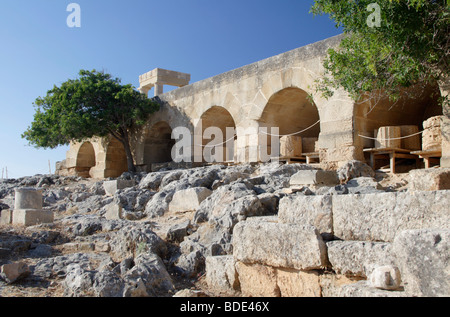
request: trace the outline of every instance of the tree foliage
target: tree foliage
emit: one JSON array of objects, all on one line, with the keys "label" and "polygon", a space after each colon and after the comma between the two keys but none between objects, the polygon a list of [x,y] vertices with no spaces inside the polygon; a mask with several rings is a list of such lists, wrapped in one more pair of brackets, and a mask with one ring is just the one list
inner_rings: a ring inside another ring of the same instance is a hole
[{"label": "tree foliage", "polygon": [[[382,90],[394,100],[400,97],[405,88],[420,84],[424,85],[435,82],[448,80],[449,68],[449,59],[450,9],[449,2],[444,0],[316,0],[311,12],[316,15],[327,14],[335,21],[337,27],[342,27],[346,35],[338,48],[329,50],[329,54],[324,63],[326,75],[317,85],[318,90],[322,92],[325,97],[330,97],[335,89],[343,88],[356,100],[366,93]],[[372,10],[370,4],[377,4],[380,9],[380,23],[378,27],[368,24]]]},{"label": "tree foliage", "polygon": [[157,104],[144,95],[134,89],[132,85],[122,85],[120,79],[114,78],[109,74],[102,72],[81,70],[77,79],[70,79],[48,91],[46,96],[37,98],[34,103],[36,110],[31,126],[23,133],[22,137],[28,140],[30,144],[45,148],[55,148],[62,145],[67,145],[72,141],[81,141],[94,137],[105,137],[110,135],[122,143],[126,152],[129,170],[134,171],[134,165],[130,147],[130,141],[129,134],[132,129],[145,123],[148,116],[159,108]]}]

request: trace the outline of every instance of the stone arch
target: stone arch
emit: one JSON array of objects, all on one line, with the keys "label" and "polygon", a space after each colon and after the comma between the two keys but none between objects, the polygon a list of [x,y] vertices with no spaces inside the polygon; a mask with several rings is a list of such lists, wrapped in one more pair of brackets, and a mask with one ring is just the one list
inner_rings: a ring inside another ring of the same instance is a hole
[{"label": "stone arch", "polygon": [[91,169],[96,166],[96,156],[95,152],[94,147],[91,142],[83,142],[79,148],[76,159],[76,171],[77,175],[83,177],[88,178],[92,177],[90,173]]},{"label": "stone arch", "polygon": [[128,171],[126,154],[123,146],[121,142],[116,139],[111,137],[109,141],[106,146],[105,169],[105,177],[118,177],[124,172]]},{"label": "stone arch", "polygon": [[258,120],[261,116],[270,98],[277,93],[287,88],[297,88],[302,90],[307,94],[311,95],[315,102],[315,107],[320,108],[320,103],[325,102],[319,93],[318,95],[314,90],[310,89],[314,84],[315,80],[319,78],[321,75],[305,67],[295,67],[278,71],[267,78],[259,89],[251,102],[247,105],[249,110],[248,111],[247,117],[253,120]]},{"label": "stone arch", "polygon": [[132,149],[134,156],[136,166],[138,171],[149,172],[151,171],[151,162],[149,162],[148,149],[146,155],[146,143],[151,136],[151,131],[154,126],[163,122],[167,123],[172,131],[178,127],[186,127],[193,133],[194,128],[190,117],[186,115],[186,113],[176,106],[167,101],[163,101],[159,99],[153,99],[160,103],[160,110],[151,115],[145,124],[132,132]]},{"label": "stone arch", "polygon": [[170,125],[165,121],[159,121],[147,129],[144,144],[143,164],[147,166],[147,170],[153,163],[166,163],[172,161],[171,152],[173,145],[174,147],[175,142],[172,138],[172,129]]},{"label": "stone arch", "polygon": [[[376,141],[368,138],[376,138],[376,132],[380,127],[395,126],[401,128],[401,136],[407,136],[423,130],[423,122],[431,117],[443,115],[442,108],[439,103],[440,89],[437,85],[417,85],[405,90],[401,98],[396,102],[391,102],[384,92],[373,93],[362,97],[361,100],[354,104],[354,143],[359,152],[363,152],[364,149],[377,147]],[[394,140],[395,146],[412,151],[422,150],[422,138],[420,134],[413,137],[401,140]],[[359,154],[364,158],[364,154]]]},{"label": "stone arch", "polygon": [[[268,100],[258,121],[260,127],[278,127],[280,138],[287,135],[291,135],[302,138],[297,141],[302,142],[302,153],[315,152],[315,145],[318,140],[320,132],[319,113],[317,106],[308,98],[308,94],[305,90],[295,87],[288,87],[275,92]],[[271,137],[267,135],[267,144],[270,149],[271,141]],[[295,133],[302,131],[299,135]]]},{"label": "stone arch", "polygon": [[[210,146],[211,139],[204,139],[205,130],[211,127],[215,127],[220,129],[222,133],[222,140],[217,140],[217,142],[222,147],[223,153],[223,157],[222,162],[233,161],[235,160],[236,123],[231,113],[225,107],[219,106],[212,106],[202,114],[196,128],[196,133],[201,133],[202,147],[202,153],[206,146]],[[211,154],[215,155],[215,149],[212,149]],[[199,125],[201,122],[201,129],[199,129]],[[219,136],[213,136],[213,138],[217,138]],[[233,142],[226,142],[231,140]]]}]

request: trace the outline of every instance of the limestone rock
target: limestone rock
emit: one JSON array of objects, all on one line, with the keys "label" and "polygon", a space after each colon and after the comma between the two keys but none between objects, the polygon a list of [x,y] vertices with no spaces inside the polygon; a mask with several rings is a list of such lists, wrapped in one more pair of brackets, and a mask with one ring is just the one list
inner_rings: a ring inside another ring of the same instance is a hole
[{"label": "limestone rock", "polygon": [[380,289],[387,290],[399,290],[401,283],[401,277],[399,269],[397,267],[389,265],[389,266],[376,267],[369,277],[368,281],[370,286]]},{"label": "limestone rock", "polygon": [[163,255],[168,251],[164,241],[153,232],[148,226],[142,225],[131,225],[123,228],[114,234],[110,242],[112,256],[117,260],[120,261],[131,256],[138,256],[140,252],[151,252],[159,255]]},{"label": "limestone rock", "polygon": [[115,203],[108,204],[110,205],[105,206],[106,211],[105,216],[105,218],[109,220],[113,220],[122,219],[123,217],[123,211],[121,206]]},{"label": "limestone rock", "polygon": [[206,278],[206,282],[210,288],[219,290],[227,292],[238,290],[240,287],[234,260],[233,256],[211,256],[206,258],[205,262]]},{"label": "limestone rock", "polygon": [[146,290],[147,294],[151,295],[166,294],[169,292],[173,292],[175,288],[172,279],[166,269],[162,260],[158,255],[151,253],[144,253],[146,254],[141,254],[134,259],[135,265],[127,273],[123,275],[124,282],[129,285],[139,285],[141,280]]},{"label": "limestone rock", "polygon": [[12,224],[13,216],[13,212],[14,211],[5,209],[0,211],[0,225],[8,225]]},{"label": "limestone rock", "polygon": [[117,179],[117,180],[110,181],[106,181],[103,183],[104,189],[107,195],[112,196],[117,192],[115,191],[122,189],[134,186],[136,181],[132,180]]},{"label": "limestone rock", "polygon": [[183,241],[184,237],[188,235],[188,230],[191,226],[190,220],[189,219],[181,223],[171,226],[168,230],[166,234],[166,240],[170,242],[179,242]]},{"label": "limestone rock", "polygon": [[202,291],[187,289],[183,289],[185,290],[181,290],[176,293],[175,293],[173,297],[179,297],[186,298],[190,297],[194,298],[198,297],[199,298],[204,297],[208,297],[207,294]]},{"label": "limestone rock", "polygon": [[364,298],[368,297],[372,298],[379,297],[383,298],[386,297],[408,297],[405,291],[392,291],[382,290],[377,288],[371,287],[367,281],[360,281],[358,282],[342,286],[339,292],[338,297],[364,297]]},{"label": "limestone rock", "polygon": [[281,297],[321,297],[321,288],[319,274],[314,271],[307,271],[307,272],[298,270],[279,268],[276,269],[277,284],[280,290]]},{"label": "limestone rock", "polygon": [[6,283],[11,284],[29,275],[30,274],[30,270],[27,264],[23,262],[16,262],[18,263],[5,264],[0,267],[0,278],[2,278]]},{"label": "limestone rock", "polygon": [[349,193],[354,194],[365,194],[382,192],[382,187],[374,178],[370,177],[358,177],[348,181],[344,186],[346,187]]},{"label": "limestone rock", "polygon": [[406,292],[411,296],[437,297],[436,296],[446,297],[450,296],[450,229],[423,229],[421,230],[407,230],[400,233],[395,239],[393,247],[405,287]]},{"label": "limestone rock", "polygon": [[211,195],[212,191],[206,188],[202,187],[198,187],[194,188],[190,188],[185,190],[178,191],[174,194],[172,199],[169,205],[169,211],[174,212],[193,211],[198,209],[202,201],[206,199],[207,197]]},{"label": "limestone rock", "polygon": [[103,270],[95,273],[93,277],[92,289],[94,292],[95,297],[106,297],[110,298],[117,297],[122,297],[125,284],[124,280],[118,275],[108,270]]},{"label": "limestone rock", "polygon": [[341,183],[345,183],[354,178],[361,177],[375,177],[375,173],[370,166],[363,162],[357,160],[353,160],[347,162],[338,168],[337,172],[338,176]]},{"label": "limestone rock", "polygon": [[92,284],[93,272],[85,270],[78,264],[70,264],[67,269],[67,274],[65,278],[63,283],[64,291],[64,297],[80,297],[85,296],[87,292],[91,290]]},{"label": "limestone rock", "polygon": [[430,151],[438,150],[442,150],[442,132],[441,125],[442,127],[443,116],[436,116],[430,118],[423,122],[424,131],[422,135],[422,148],[425,152],[425,150],[432,150]]},{"label": "limestone rock", "polygon": [[409,190],[414,191],[427,191],[446,190],[450,190],[450,168],[442,168],[436,169],[433,168],[429,169],[419,169],[413,170],[409,172]]},{"label": "limestone rock", "polygon": [[403,230],[411,229],[434,228],[450,228],[450,215],[448,207],[450,203],[450,191],[445,191],[401,192],[389,192],[377,194],[353,195],[333,195],[333,227],[334,235],[343,240],[376,241],[392,242],[397,234]]},{"label": "limestone rock", "polygon": [[307,196],[300,194],[296,195],[290,195],[280,199],[278,215],[280,223],[285,223],[308,224],[314,226],[321,233],[333,234],[332,215],[332,196]]},{"label": "limestone rock", "polygon": [[290,179],[290,186],[293,187],[312,185],[317,186],[333,186],[338,184],[339,182],[337,175],[335,171],[313,170],[302,170],[293,175]]},{"label": "limestone rock", "polygon": [[334,271],[340,274],[351,276],[356,276],[365,278],[369,276],[376,267],[395,263],[395,259],[392,253],[392,247],[391,243],[381,242],[355,241],[332,241],[327,243],[328,257]]},{"label": "limestone rock", "polygon": [[222,186],[213,192],[210,196],[203,200],[198,209],[194,217],[194,222],[197,223],[208,221],[212,217],[217,217],[226,214],[225,209],[234,201],[240,198],[251,195],[255,195],[254,191],[248,188],[246,184],[240,182],[236,182],[231,184]]},{"label": "limestone rock", "polygon": [[258,264],[248,264],[240,262],[236,262],[236,269],[238,273],[242,294],[245,297],[281,297],[280,290],[277,284],[276,274],[276,270],[274,268],[265,266]]},{"label": "limestone rock", "polygon": [[344,275],[338,274],[334,274],[326,273],[319,276],[320,280],[321,293],[322,297],[333,297],[335,298],[340,296],[341,288],[346,285],[352,284],[356,282],[353,278]]},{"label": "limestone rock", "polygon": [[138,186],[141,189],[143,189],[158,190],[160,186],[162,180],[169,172],[167,171],[163,171],[165,172],[158,172],[150,173],[141,180]]},{"label": "limestone rock", "polygon": [[233,254],[236,260],[245,263],[260,263],[276,267],[291,268],[305,270],[320,269],[327,265],[327,259],[326,246],[319,233],[314,227],[309,225],[289,224],[282,224],[263,221],[258,222],[254,221],[240,222],[235,226],[232,240],[233,248]]}]

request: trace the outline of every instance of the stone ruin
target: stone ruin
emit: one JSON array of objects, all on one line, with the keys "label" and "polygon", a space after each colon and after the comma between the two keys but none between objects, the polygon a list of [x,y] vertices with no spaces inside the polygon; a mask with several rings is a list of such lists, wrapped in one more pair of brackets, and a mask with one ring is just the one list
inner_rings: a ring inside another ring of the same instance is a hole
[{"label": "stone ruin", "polygon": [[[60,247],[73,248],[79,253],[39,262],[33,274],[47,274],[48,266],[65,267],[64,295],[83,296],[77,280],[84,277],[83,286],[98,296],[152,296],[155,280],[150,276],[158,271],[158,282],[163,281],[165,294],[175,289],[164,263],[168,262],[190,278],[204,273],[206,285],[218,295],[305,297],[374,297],[449,296],[450,196],[450,149],[448,141],[449,119],[437,101],[438,94],[448,95],[449,86],[437,85],[410,91],[416,98],[404,98],[394,105],[383,95],[375,104],[370,100],[353,101],[341,90],[327,101],[310,89],[323,72],[321,62],[328,48],[337,45],[342,37],[337,36],[189,85],[190,75],[158,69],[140,76],[141,92],[148,93],[153,86],[161,107],[142,128],[133,132],[133,154],[140,173],[133,175],[122,174],[127,170],[123,147],[112,138],[96,138],[79,143],[72,143],[65,161],[58,163],[58,177],[74,175],[93,179],[118,178],[99,181],[88,190],[55,195],[56,210],[78,207],[79,215],[57,219],[77,239]],[[262,164],[257,149],[271,146],[271,138],[260,134],[236,134],[232,159],[221,164],[177,164],[171,162],[172,132],[176,127],[186,127],[195,136],[202,136],[206,128],[215,126],[225,132],[228,127],[241,128],[278,127],[280,142],[279,161],[292,164]],[[42,213],[42,191],[22,188],[16,190],[15,210],[1,210],[1,224],[29,225],[53,221],[53,215]],[[166,216],[170,220],[191,212],[194,217],[170,224],[163,241],[146,222],[135,221],[147,217],[157,221]],[[381,174],[407,171],[407,186],[384,187],[376,179],[375,170]],[[84,270],[82,264],[93,251],[108,263],[107,268]],[[165,242],[177,244],[180,254],[161,260],[167,250]],[[149,253],[134,254],[138,240],[150,249]],[[162,85],[173,85],[181,88],[163,94]],[[189,291],[181,291],[174,296],[197,295]],[[202,128],[196,126],[201,118]]]},{"label": "stone ruin", "polygon": [[[333,97],[326,101],[313,89],[315,81],[321,78],[324,72],[322,61],[329,48],[337,46],[343,36],[336,36],[189,85],[190,75],[158,68],[140,76],[140,91],[147,94],[154,87],[155,100],[160,103],[160,110],[151,116],[146,125],[132,132],[132,150],[138,171],[150,172],[162,167],[173,166],[171,151],[175,143],[171,132],[178,127],[187,128],[200,144],[194,144],[193,149],[207,145],[204,135],[205,130],[210,127],[220,128],[225,136],[227,127],[237,129],[232,153],[226,163],[262,162],[260,151],[264,147],[270,153],[272,138],[257,132],[259,128],[278,127],[280,139],[280,160],[287,162],[315,163],[326,169],[336,168],[350,160],[360,160],[371,164],[375,169],[387,167],[396,172],[395,168],[405,163],[409,169],[435,166],[450,167],[448,136],[440,138],[442,132],[448,130],[448,119],[438,101],[440,95],[447,96],[449,89],[444,83],[411,88],[397,103],[391,103],[386,95],[370,96],[355,103],[344,91],[336,91]],[[71,144],[65,160],[57,164],[57,172],[61,175],[74,175],[97,178],[117,177],[127,170],[125,153],[121,144],[112,137]],[[163,94],[163,85],[172,85],[179,88]],[[183,166],[191,167],[197,165],[190,163]]]},{"label": "stone ruin", "polygon": [[15,202],[13,210],[1,210],[1,219],[0,224],[6,224],[28,226],[32,226],[34,225],[53,222],[53,212],[49,210],[43,210],[43,206],[42,189],[20,187],[22,188],[15,188]]}]

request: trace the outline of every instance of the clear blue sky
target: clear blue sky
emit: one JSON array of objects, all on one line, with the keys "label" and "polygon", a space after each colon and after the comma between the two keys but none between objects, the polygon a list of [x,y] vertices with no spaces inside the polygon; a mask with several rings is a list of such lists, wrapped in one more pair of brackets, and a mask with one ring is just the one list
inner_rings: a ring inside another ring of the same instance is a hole
[{"label": "clear blue sky", "polygon": [[[48,173],[50,159],[52,173],[56,162],[64,159],[68,146],[52,150],[37,149],[29,145],[21,136],[33,120],[34,110],[33,103],[36,98],[45,95],[48,90],[70,78],[76,78],[80,69],[104,70],[128,83],[139,86],[138,76],[157,67],[190,73],[192,83],[341,33],[327,16],[315,17],[308,12],[314,0],[157,0],[67,0],[0,0],[0,171],[7,166],[9,178]],[[65,9],[73,1],[81,6],[81,28],[69,28],[65,22],[70,13]]]}]

